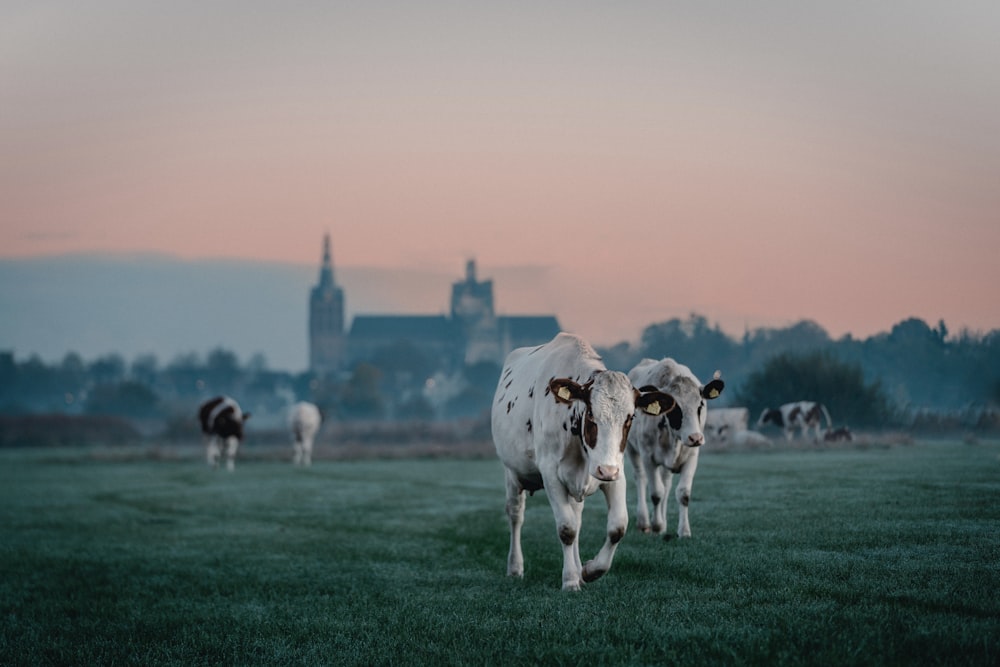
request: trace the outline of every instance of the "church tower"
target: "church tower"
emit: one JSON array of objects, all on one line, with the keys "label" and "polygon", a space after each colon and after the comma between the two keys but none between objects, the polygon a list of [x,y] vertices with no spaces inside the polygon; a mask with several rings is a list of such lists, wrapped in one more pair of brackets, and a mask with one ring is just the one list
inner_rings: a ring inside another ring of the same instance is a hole
[{"label": "church tower", "polygon": [[497,321],[494,311],[493,285],[491,280],[479,281],[476,276],[475,260],[468,260],[466,267],[466,280],[453,283],[451,305],[451,318],[460,325],[465,344],[464,360],[467,365],[485,361],[499,363],[503,360]]},{"label": "church tower", "polygon": [[323,245],[323,255],[318,284],[312,288],[310,295],[309,312],[309,370],[318,375],[326,375],[340,370],[345,365],[346,339],[344,328],[344,299],[343,290],[335,284],[332,261],[329,234],[325,234]]}]

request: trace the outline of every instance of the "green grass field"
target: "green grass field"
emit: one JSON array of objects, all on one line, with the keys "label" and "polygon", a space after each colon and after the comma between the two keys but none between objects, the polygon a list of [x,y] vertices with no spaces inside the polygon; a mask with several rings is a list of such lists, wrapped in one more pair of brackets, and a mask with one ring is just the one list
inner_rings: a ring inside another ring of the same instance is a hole
[{"label": "green grass field", "polygon": [[[692,539],[679,542],[637,533],[631,525],[609,574],[574,594],[560,591],[561,552],[547,501],[541,492],[529,499],[524,534],[526,577],[515,581],[504,576],[508,537],[503,509],[502,468],[495,460],[320,461],[307,471],[276,461],[243,461],[234,474],[210,470],[199,461],[105,460],[84,450],[7,450],[0,453],[0,665],[179,664],[303,664],[394,665],[427,664],[621,664],[1000,665],[1000,443],[920,442],[887,448],[702,454],[691,506]],[[581,554],[591,558],[603,539],[603,497],[587,500]]]}]

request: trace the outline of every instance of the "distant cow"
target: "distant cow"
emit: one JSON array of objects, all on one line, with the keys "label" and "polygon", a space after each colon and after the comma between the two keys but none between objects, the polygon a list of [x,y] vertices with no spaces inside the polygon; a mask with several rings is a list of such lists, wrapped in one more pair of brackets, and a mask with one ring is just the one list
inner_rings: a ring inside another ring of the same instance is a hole
[{"label": "distant cow", "polygon": [[747,431],[749,427],[749,409],[740,407],[732,408],[712,408],[708,413],[704,429],[704,433],[708,441],[725,442],[731,441],[735,433]]},{"label": "distant cow", "polygon": [[[544,487],[554,514],[558,537],[563,546],[562,589],[578,590],[583,582],[594,581],[609,570],[618,544],[627,529],[626,482],[622,469],[627,436],[637,408],[655,415],[672,409],[674,400],[660,391],[638,392],[623,372],[608,371],[589,343],[572,334],[560,333],[552,341],[537,347],[516,349],[507,356],[493,401],[491,423],[495,448],[506,469],[506,512],[511,530],[507,572],[511,576],[523,576],[523,558],[520,539],[525,509],[525,496]],[[608,506],[605,543],[593,560],[580,564],[579,537],[584,500],[599,489],[604,493]]]},{"label": "distant cow", "polygon": [[[666,526],[667,497],[670,492],[674,474],[681,474],[675,493],[679,508],[677,537],[691,537],[688,515],[693,479],[698,463],[699,447],[705,442],[704,429],[708,412],[706,401],[718,398],[725,385],[718,375],[704,386],[688,367],[669,358],[660,360],[644,359],[629,372],[630,382],[644,390],[657,390],[670,395],[675,400],[675,406],[661,415],[639,415],[629,436],[627,450],[635,471],[637,488],[637,526],[644,532],[664,533]],[[647,482],[653,507],[653,517],[651,523],[646,504]]]},{"label": "distant cow", "polygon": [[251,416],[249,412],[244,413],[236,401],[228,396],[219,396],[202,403],[199,412],[199,420],[206,444],[208,463],[214,467],[218,465],[224,444],[227,470],[234,471],[236,454],[244,434],[243,425]]},{"label": "distant cow", "polygon": [[759,428],[768,424],[772,424],[783,429],[787,440],[793,440],[795,430],[799,429],[803,438],[807,436],[810,429],[814,430],[815,435],[813,439],[818,442],[821,438],[822,419],[826,419],[826,431],[832,427],[832,422],[826,407],[819,403],[810,401],[799,401],[781,405],[779,409],[764,408],[757,423]]},{"label": "distant cow", "polygon": [[322,416],[318,407],[310,402],[301,401],[291,406],[288,416],[289,427],[292,433],[294,452],[293,464],[298,465],[310,466],[313,446],[315,437],[322,423]]},{"label": "distant cow", "polygon": [[852,431],[846,426],[835,429],[831,429],[826,432],[824,436],[824,441],[827,442],[854,441],[854,437]]}]

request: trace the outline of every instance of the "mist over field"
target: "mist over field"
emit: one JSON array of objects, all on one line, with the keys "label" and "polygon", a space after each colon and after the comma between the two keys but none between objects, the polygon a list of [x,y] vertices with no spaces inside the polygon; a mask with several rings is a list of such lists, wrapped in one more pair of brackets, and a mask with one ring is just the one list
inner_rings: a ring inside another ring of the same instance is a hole
[{"label": "mist over field", "polygon": [[[114,353],[130,360],[141,354],[155,354],[163,364],[178,355],[223,347],[236,353],[243,361],[262,353],[271,368],[300,372],[307,367],[308,293],[317,280],[317,266],[243,260],[184,260],[161,254],[129,255],[77,255],[29,259],[0,259],[0,349],[14,352],[19,359],[37,354],[47,362],[56,362],[72,351],[87,359]],[[346,292],[347,318],[359,313],[402,313],[441,314],[447,312],[451,284],[461,276],[461,265],[452,272],[410,268],[336,267],[336,279]],[[513,294],[531,313],[557,307],[539,286],[545,278],[545,270],[535,267],[512,267],[495,271],[500,310]]]}]

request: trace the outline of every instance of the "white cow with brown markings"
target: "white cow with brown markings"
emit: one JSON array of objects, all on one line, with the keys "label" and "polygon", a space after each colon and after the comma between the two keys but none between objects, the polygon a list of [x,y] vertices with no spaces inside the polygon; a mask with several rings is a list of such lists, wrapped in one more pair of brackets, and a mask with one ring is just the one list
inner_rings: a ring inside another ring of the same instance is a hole
[{"label": "white cow with brown markings", "polygon": [[[594,581],[610,569],[617,546],[627,529],[626,480],[622,470],[627,437],[637,408],[652,413],[666,412],[673,406],[673,398],[659,391],[638,392],[624,373],[608,370],[591,346],[579,336],[560,332],[552,341],[537,347],[516,349],[507,356],[495,395],[491,423],[495,448],[506,469],[506,511],[511,529],[507,571],[509,576],[522,576],[524,568],[520,537],[525,511],[525,494],[545,488],[554,515],[558,537],[563,547],[562,589],[578,590],[584,582]],[[584,499],[601,489],[608,504],[606,539],[596,557],[583,565],[579,551],[579,536]]]},{"label": "white cow with brown markings", "polygon": [[[644,359],[629,372],[629,379],[643,390],[658,390],[670,395],[675,400],[675,406],[664,414],[652,416],[639,415],[628,439],[628,453],[636,475],[637,491],[637,526],[644,532],[664,533],[666,526],[666,511],[674,474],[680,474],[675,493],[678,504],[678,537],[691,537],[688,513],[694,477],[697,468],[700,448],[705,441],[704,429],[707,417],[707,401],[717,398],[725,387],[718,375],[704,386],[688,367],[669,358],[660,360]],[[653,507],[652,523],[649,517],[646,501],[647,487]]]}]

